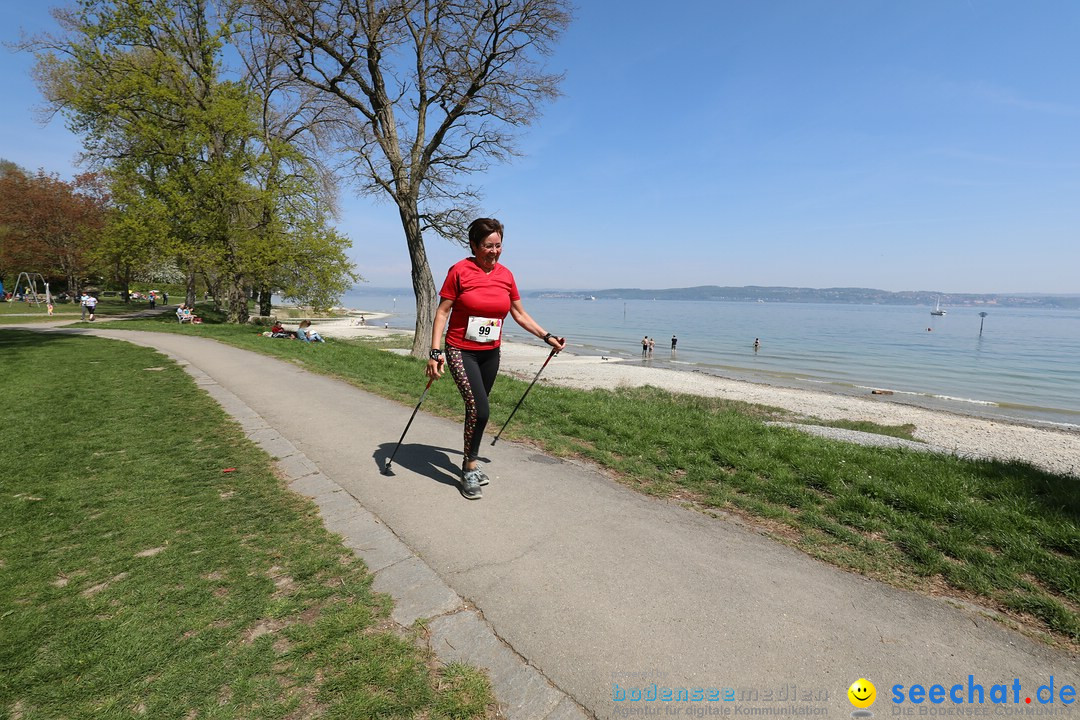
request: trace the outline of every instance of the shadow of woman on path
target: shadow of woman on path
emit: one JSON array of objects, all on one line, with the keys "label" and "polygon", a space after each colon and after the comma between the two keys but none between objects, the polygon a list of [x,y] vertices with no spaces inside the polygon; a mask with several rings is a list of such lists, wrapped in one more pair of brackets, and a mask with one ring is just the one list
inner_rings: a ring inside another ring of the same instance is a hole
[{"label": "shadow of woman on path", "polygon": [[[460,468],[460,460],[451,460],[451,456],[456,458],[462,455],[461,451],[421,444],[403,443],[394,456],[394,461],[390,471],[392,476],[394,465],[437,482],[457,488],[459,484]],[[380,445],[372,455],[381,473],[397,444],[389,441]]]}]

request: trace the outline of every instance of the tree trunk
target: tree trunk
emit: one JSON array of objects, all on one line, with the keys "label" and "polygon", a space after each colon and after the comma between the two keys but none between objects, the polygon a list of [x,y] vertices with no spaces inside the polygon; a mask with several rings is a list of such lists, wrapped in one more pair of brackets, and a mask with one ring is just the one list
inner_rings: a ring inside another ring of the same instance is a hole
[{"label": "tree trunk", "polygon": [[130,266],[124,266],[124,267],[120,274],[121,294],[125,304],[130,304],[130,283],[132,275],[133,274]]},{"label": "tree trunk", "polygon": [[268,288],[263,287],[259,289],[258,303],[260,316],[269,317],[272,313],[272,305],[271,301],[272,297],[272,291]]},{"label": "tree trunk", "polygon": [[[229,295],[229,289],[225,287],[227,274],[230,271],[216,269],[212,271],[207,270],[202,273],[206,290],[205,299],[212,300],[215,312],[227,311],[230,302]],[[221,304],[224,298],[225,305]]]},{"label": "tree trunk", "polygon": [[188,270],[186,280],[186,289],[185,304],[190,308],[194,307],[196,299],[195,287],[196,285],[196,274],[194,261],[188,262]]},{"label": "tree trunk", "polygon": [[399,200],[399,211],[407,241],[410,256],[412,281],[416,304],[415,330],[411,354],[419,358],[427,358],[429,353],[435,313],[439,300],[433,281],[420,228],[416,199]]},{"label": "tree trunk", "polygon": [[226,290],[227,316],[227,322],[231,323],[242,324],[246,323],[249,317],[248,306],[248,298],[244,282],[244,277],[242,273],[233,273],[229,279]]},{"label": "tree trunk", "polygon": [[126,304],[130,304],[130,290],[128,285],[125,280],[121,262],[116,262],[113,270],[114,274],[113,280],[120,288],[120,296],[122,301]]}]

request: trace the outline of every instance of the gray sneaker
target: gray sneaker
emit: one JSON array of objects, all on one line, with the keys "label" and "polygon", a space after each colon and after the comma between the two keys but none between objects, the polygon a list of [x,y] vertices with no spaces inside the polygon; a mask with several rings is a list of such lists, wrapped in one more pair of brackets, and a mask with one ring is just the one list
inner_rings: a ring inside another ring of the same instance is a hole
[{"label": "gray sneaker", "polygon": [[483,486],[488,485],[490,481],[488,477],[478,463],[475,468],[471,471],[467,471],[463,466],[462,473],[469,472],[474,472],[478,473],[478,485]]},{"label": "gray sneaker", "polygon": [[475,470],[463,471],[460,489],[461,494],[467,499],[473,500],[482,498],[482,494],[479,471]]}]

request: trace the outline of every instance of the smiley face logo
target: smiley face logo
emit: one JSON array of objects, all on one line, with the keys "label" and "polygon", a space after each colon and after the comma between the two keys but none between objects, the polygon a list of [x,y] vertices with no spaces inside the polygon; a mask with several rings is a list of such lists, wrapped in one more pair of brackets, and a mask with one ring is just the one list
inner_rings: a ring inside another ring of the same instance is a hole
[{"label": "smiley face logo", "polygon": [[874,685],[863,677],[852,683],[848,690],[848,697],[851,704],[857,708],[864,709],[870,707],[874,702],[876,698],[876,689]]}]

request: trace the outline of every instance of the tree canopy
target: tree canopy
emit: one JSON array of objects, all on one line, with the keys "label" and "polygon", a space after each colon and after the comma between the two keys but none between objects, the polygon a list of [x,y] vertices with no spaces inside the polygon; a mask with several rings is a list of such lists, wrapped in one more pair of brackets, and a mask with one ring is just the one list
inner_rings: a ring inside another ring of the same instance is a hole
[{"label": "tree canopy", "polygon": [[77,292],[92,263],[94,250],[107,223],[108,209],[108,196],[98,176],[84,173],[69,183],[41,170],[31,174],[8,163],[0,174],[0,267],[12,273],[25,272],[40,273],[47,277],[64,277],[70,292]]},{"label": "tree canopy", "polygon": [[103,171],[115,191],[118,213],[104,244],[103,254],[120,275],[135,267],[170,257],[187,275],[188,301],[194,302],[195,275],[203,274],[223,297],[230,321],[246,321],[249,295],[282,292],[294,299],[325,307],[359,278],[346,255],[349,240],[332,228],[333,190],[313,155],[304,154],[305,115],[288,107],[297,97],[252,71],[254,67],[226,68],[226,47],[240,34],[230,7],[197,0],[157,0],[135,3],[118,0],[82,0],[75,10],[55,13],[64,33],[35,40],[37,81],[50,104],[83,139],[86,160]]},{"label": "tree canopy", "polygon": [[[318,305],[327,303],[359,277],[345,252],[350,242],[331,226],[335,199],[333,170],[351,180],[361,192],[389,199],[396,205],[410,259],[418,312],[413,353],[425,353],[438,300],[426,254],[425,232],[465,243],[464,227],[477,212],[480,191],[467,178],[515,155],[518,133],[538,118],[542,106],[557,96],[561,75],[547,71],[542,62],[570,21],[569,0],[306,0],[302,3],[273,0],[81,0],[74,9],[55,13],[63,33],[34,40],[39,84],[51,105],[83,139],[87,160],[107,177],[118,211],[105,234],[101,253],[118,278],[145,264],[170,257],[188,276],[188,300],[194,300],[194,277],[200,273],[225,296],[230,319],[245,320],[248,296],[277,292]],[[331,169],[322,160],[339,158]]]}]

